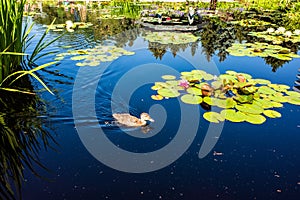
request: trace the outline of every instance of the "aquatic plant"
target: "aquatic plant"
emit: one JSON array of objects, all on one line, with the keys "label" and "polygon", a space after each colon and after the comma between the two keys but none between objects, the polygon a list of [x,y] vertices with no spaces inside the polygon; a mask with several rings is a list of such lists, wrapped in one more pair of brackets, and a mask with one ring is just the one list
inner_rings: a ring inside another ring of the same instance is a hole
[{"label": "aquatic plant", "polygon": [[76,61],[81,61],[77,63],[75,64],[80,67],[85,66],[99,66],[101,62],[109,62],[114,60],[118,58],[123,55],[132,55],[135,53],[125,50],[125,49],[114,46],[100,46],[100,45],[93,48],[76,50],[71,50],[64,53],[57,54],[55,60],[59,61],[64,59],[67,56],[71,56],[70,59]]},{"label": "aquatic plant", "polygon": [[274,45],[266,43],[258,42],[254,42],[256,43],[235,43],[230,47],[226,50],[230,55],[237,56],[243,56],[256,57],[254,56],[263,57],[272,57],[281,60],[291,61],[293,58],[300,58],[300,56],[294,53],[288,48],[283,47],[279,45]]},{"label": "aquatic plant", "polygon": [[281,44],[285,42],[298,43],[300,43],[300,31],[296,29],[293,32],[285,29],[284,27],[279,27],[277,30],[273,29],[267,29],[266,31],[258,32],[249,32],[248,35],[255,36],[255,37],[265,39],[263,40],[271,42],[274,44]]},{"label": "aquatic plant", "polygon": [[262,27],[267,26],[272,24],[270,22],[262,21],[264,20],[250,19],[241,19],[243,20],[235,21],[231,21],[228,23],[233,24],[237,24],[244,27],[257,27],[261,26]]},{"label": "aquatic plant", "polygon": [[150,97],[155,100],[160,100],[178,97],[183,102],[188,104],[203,105],[203,107],[217,107],[221,110],[220,112],[210,111],[204,113],[203,118],[211,122],[217,123],[225,120],[233,122],[248,122],[254,124],[261,124],[266,121],[266,117],[273,118],[277,118],[281,117],[280,112],[273,109],[283,107],[283,103],[288,103],[298,105],[300,105],[300,93],[293,91],[289,91],[290,87],[282,84],[275,84],[265,79],[254,78],[250,75],[245,73],[240,73],[233,71],[226,71],[226,73],[218,76],[213,75],[201,70],[193,70],[189,72],[181,72],[181,76],[179,80],[169,74],[162,77],[166,82],[157,82],[150,88],[158,92]]},{"label": "aquatic plant", "polygon": [[45,27],[47,27],[51,30],[57,32],[64,32],[62,31],[67,30],[68,32],[72,32],[76,29],[84,29],[92,27],[94,25],[90,22],[73,22],[69,20],[67,20],[65,24],[57,24],[45,25]]},{"label": "aquatic plant", "polygon": [[162,44],[171,44],[169,43],[176,44],[182,44],[196,42],[199,38],[191,33],[187,33],[171,32],[147,32],[144,37],[144,38],[150,42],[156,42]]}]

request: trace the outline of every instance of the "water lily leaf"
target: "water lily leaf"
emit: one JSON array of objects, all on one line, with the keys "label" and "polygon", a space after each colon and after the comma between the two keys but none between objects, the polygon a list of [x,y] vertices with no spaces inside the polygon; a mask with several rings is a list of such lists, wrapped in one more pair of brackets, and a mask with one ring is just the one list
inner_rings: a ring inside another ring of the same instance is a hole
[{"label": "water lily leaf", "polygon": [[242,122],[246,120],[246,115],[239,111],[237,112],[233,109],[225,109],[221,111],[221,115],[227,120],[233,122]]},{"label": "water lily leaf", "polygon": [[277,118],[281,117],[281,113],[278,112],[273,110],[264,110],[263,114],[268,117],[273,118]]},{"label": "water lily leaf", "polygon": [[300,99],[300,93],[298,92],[293,91],[289,91],[284,93],[286,93],[286,94],[292,97],[299,97]]},{"label": "water lily leaf", "polygon": [[272,83],[268,80],[264,79],[251,79],[251,81],[253,81],[258,84],[263,85],[267,85]]},{"label": "water lily leaf", "polygon": [[219,76],[222,80],[223,79],[229,80],[233,82],[238,82],[236,76],[227,74],[223,74]]},{"label": "water lily leaf", "polygon": [[253,101],[253,105],[256,105],[262,107],[264,109],[272,108],[273,106],[272,102],[267,99],[256,99]]},{"label": "water lily leaf", "polygon": [[300,98],[298,97],[292,96],[288,96],[287,99],[288,101],[287,102],[291,104],[298,105],[300,105]]},{"label": "water lily leaf", "polygon": [[210,74],[206,73],[207,74],[203,74],[203,76],[204,80],[209,81],[209,80],[213,80],[214,78],[214,76]]},{"label": "water lily leaf", "polygon": [[176,79],[176,76],[170,75],[164,75],[163,74],[162,79],[167,80],[172,80]]},{"label": "water lily leaf", "polygon": [[188,88],[186,91],[188,92],[186,93],[197,95],[202,95],[201,89],[193,87]]},{"label": "water lily leaf", "polygon": [[60,61],[64,59],[64,57],[62,56],[58,56],[53,59],[56,61]]},{"label": "water lily leaf", "polygon": [[181,97],[182,102],[189,104],[200,104],[202,101],[202,97],[195,95],[190,94],[186,94]]},{"label": "water lily leaf", "polygon": [[249,94],[251,95],[238,95],[234,97],[233,98],[237,101],[241,103],[251,103],[253,100],[253,95]]},{"label": "water lily leaf", "polygon": [[75,66],[83,67],[81,66],[86,66],[86,63],[79,62],[75,64],[77,65]]},{"label": "water lily leaf", "polygon": [[217,123],[221,122],[219,121],[224,121],[224,117],[220,114],[216,112],[210,111],[212,112],[207,112],[203,114],[204,119],[205,119],[210,122]]},{"label": "water lily leaf", "polygon": [[229,98],[225,99],[216,99],[215,103],[218,107],[223,108],[234,108],[237,103],[232,98]]},{"label": "water lily leaf", "polygon": [[227,70],[226,73],[227,74],[235,76],[237,73],[237,72],[231,70]]},{"label": "water lily leaf", "polygon": [[174,97],[178,97],[180,94],[178,91],[171,88],[162,88],[164,89],[160,89],[156,92],[158,92],[158,94],[164,97],[170,97],[170,98]]},{"label": "water lily leaf", "polygon": [[209,105],[214,106],[218,105],[216,103],[218,99],[213,97],[209,97],[207,96],[203,98],[203,102],[204,102]]},{"label": "water lily leaf", "polygon": [[268,94],[275,94],[276,92],[276,91],[267,86],[263,86],[259,87],[259,88],[257,92],[259,93]]},{"label": "water lily leaf", "polygon": [[222,85],[223,87],[223,85],[222,81],[213,81],[211,84],[213,88],[217,89],[221,87]]},{"label": "water lily leaf", "polygon": [[265,122],[266,120],[266,118],[265,117],[261,115],[251,114],[247,113],[249,114],[246,114],[246,121],[253,124],[261,124]]},{"label": "water lily leaf", "polygon": [[154,100],[162,100],[163,98],[163,96],[159,95],[151,95],[151,98]]},{"label": "water lily leaf", "polygon": [[281,103],[272,101],[271,104],[272,106],[278,108],[283,107],[283,103],[282,105]]},{"label": "water lily leaf", "polygon": [[288,102],[287,97],[283,96],[278,96],[270,95],[266,98],[268,99],[276,102],[287,102],[287,100]]},{"label": "water lily leaf", "polygon": [[72,60],[82,60],[87,58],[89,56],[85,55],[83,56],[76,56],[69,58]]},{"label": "water lily leaf", "polygon": [[240,111],[246,113],[255,114],[259,114],[263,112],[264,110],[263,108],[257,105],[249,104],[245,104],[241,105],[236,105],[235,108]]}]

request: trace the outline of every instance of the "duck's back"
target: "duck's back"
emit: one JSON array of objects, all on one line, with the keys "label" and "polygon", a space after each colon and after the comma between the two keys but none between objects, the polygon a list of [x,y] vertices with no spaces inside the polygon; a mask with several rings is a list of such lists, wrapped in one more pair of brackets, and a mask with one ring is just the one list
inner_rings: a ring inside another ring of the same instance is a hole
[{"label": "duck's back", "polygon": [[138,118],[127,113],[114,113],[113,116],[117,121],[118,123],[129,126],[142,126],[143,124],[139,118],[138,120]]}]

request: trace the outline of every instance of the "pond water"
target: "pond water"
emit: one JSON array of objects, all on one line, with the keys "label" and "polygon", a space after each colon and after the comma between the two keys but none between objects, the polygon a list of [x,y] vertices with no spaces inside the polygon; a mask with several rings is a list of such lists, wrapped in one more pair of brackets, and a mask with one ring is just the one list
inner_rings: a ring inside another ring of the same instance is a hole
[{"label": "pond water", "polygon": [[[275,70],[260,57],[238,57],[227,55],[225,60],[221,62],[217,50],[209,57],[209,50],[199,41],[190,44],[162,46],[146,41],[143,36],[147,30],[128,26],[127,21],[120,23],[108,23],[110,27],[106,26],[107,31],[122,25],[126,28],[120,28],[109,36],[103,33],[104,27],[76,30],[72,33],[67,33],[47,50],[57,50],[61,53],[71,50],[75,50],[114,45],[136,53],[129,56],[122,56],[111,62],[101,62],[99,66],[83,67],[75,66],[79,61],[72,60],[67,56],[56,65],[40,73],[56,96],[43,91],[40,96],[47,106],[47,112],[41,116],[58,145],[52,144],[56,150],[40,151],[39,158],[49,172],[37,167],[37,172],[47,179],[38,178],[26,169],[25,182],[22,191],[23,199],[172,199],[298,199],[300,194],[300,145],[300,123],[299,119],[300,107],[292,104],[286,104],[281,108],[275,109],[282,114],[281,118],[274,119],[268,118],[264,124],[258,125],[247,123],[234,123],[227,121],[220,125],[207,122],[202,116],[206,110],[198,105],[185,105],[176,98],[157,101],[151,99],[151,95],[156,94],[151,88],[156,81],[162,81],[161,76],[167,74],[179,76],[180,72],[200,69],[217,76],[230,70],[251,74],[255,78],[261,78],[293,87],[300,67],[298,58],[286,63]],[[129,112],[136,116],[143,112],[149,112],[155,122],[144,128],[133,128],[119,127],[113,122],[113,112]],[[48,55],[37,63],[37,65],[55,60],[55,55]],[[45,29],[41,24],[35,24],[33,32],[40,35]],[[211,145],[200,159],[199,151],[204,145]],[[132,154],[124,154],[108,145],[107,138],[112,142],[109,144]],[[136,155],[147,155],[147,151],[150,157],[141,159]],[[49,37],[54,38],[58,33],[50,32]],[[151,157],[154,151],[159,152]]]}]

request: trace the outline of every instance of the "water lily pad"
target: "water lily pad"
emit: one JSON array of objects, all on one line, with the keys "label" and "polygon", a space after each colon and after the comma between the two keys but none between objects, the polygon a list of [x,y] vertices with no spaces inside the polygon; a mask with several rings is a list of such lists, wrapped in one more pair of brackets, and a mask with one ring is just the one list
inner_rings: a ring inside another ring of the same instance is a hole
[{"label": "water lily pad", "polygon": [[263,108],[257,105],[251,104],[244,104],[240,105],[236,105],[235,108],[240,111],[246,113],[255,114],[259,114],[263,112],[264,110]]},{"label": "water lily pad", "polygon": [[210,122],[217,123],[218,123],[225,120],[223,116],[220,114],[216,112],[210,111],[212,112],[207,112],[203,114],[204,119],[205,119]]},{"label": "water lily pad", "polygon": [[163,96],[159,95],[151,95],[151,98],[154,100],[162,100],[163,98]]},{"label": "water lily pad", "polygon": [[186,93],[197,95],[202,95],[201,89],[193,87],[188,88],[186,91],[188,92]]},{"label": "water lily pad", "polygon": [[246,115],[239,111],[237,112],[233,109],[225,109],[221,111],[221,115],[227,120],[233,122],[242,122],[246,120]]},{"label": "water lily pad", "polygon": [[89,56],[86,55],[82,55],[84,56],[76,56],[69,58],[72,60],[83,60],[87,58]]},{"label": "water lily pad", "polygon": [[180,94],[178,91],[171,88],[162,88],[164,89],[160,89],[156,92],[158,92],[158,94],[164,97],[170,97],[170,98],[174,97],[178,97]]},{"label": "water lily pad", "polygon": [[164,75],[163,74],[162,79],[167,80],[172,80],[176,79],[176,76],[170,75]]},{"label": "water lily pad", "polygon": [[186,94],[181,97],[182,102],[189,104],[200,104],[202,101],[202,97],[195,95],[190,94]]},{"label": "water lily pad", "polygon": [[263,86],[259,87],[259,88],[257,92],[259,93],[268,94],[275,94],[276,92],[276,91],[267,86]]},{"label": "water lily pad", "polygon": [[298,92],[292,91],[288,91],[284,93],[286,93],[286,94],[292,97],[296,97],[300,98],[300,93]]},{"label": "water lily pad", "polygon": [[247,113],[249,114],[246,114],[246,121],[252,124],[263,124],[266,120],[266,118],[265,117],[261,115],[251,114]]},{"label": "water lily pad", "polygon": [[281,113],[278,112],[273,110],[264,110],[263,114],[268,117],[273,118],[277,118],[281,117]]},{"label": "water lily pad", "polygon": [[287,102],[291,104],[298,105],[300,105],[300,98],[298,97],[292,96],[288,96],[287,99],[288,101]]}]

